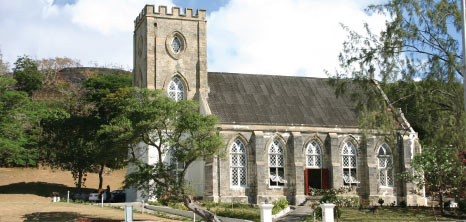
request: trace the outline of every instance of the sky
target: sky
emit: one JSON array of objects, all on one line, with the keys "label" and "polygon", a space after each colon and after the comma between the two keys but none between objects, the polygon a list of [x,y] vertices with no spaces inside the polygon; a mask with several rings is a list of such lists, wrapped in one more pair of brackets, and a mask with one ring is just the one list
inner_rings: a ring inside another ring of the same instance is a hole
[{"label": "sky", "polygon": [[145,4],[176,6],[183,8],[207,9],[207,19],[208,71],[318,77],[326,77],[324,70],[333,71],[338,67],[338,55],[342,49],[342,44],[347,37],[340,24],[344,24],[355,30],[363,31],[363,22],[368,23],[373,30],[377,31],[383,29],[386,18],[380,15],[367,15],[363,9],[369,4],[379,3],[383,0],[0,0],[0,49],[3,55],[3,59],[10,63],[10,69],[18,56],[28,55],[36,59],[59,57],[67,57],[77,59],[85,66],[121,67],[128,70],[132,70],[133,57],[132,53],[134,20]]}]

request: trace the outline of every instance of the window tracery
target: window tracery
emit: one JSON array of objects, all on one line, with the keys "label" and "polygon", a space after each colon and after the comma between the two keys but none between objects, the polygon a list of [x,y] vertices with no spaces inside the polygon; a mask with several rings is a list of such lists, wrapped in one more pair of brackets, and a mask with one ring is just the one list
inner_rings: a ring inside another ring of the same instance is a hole
[{"label": "window tracery", "polygon": [[321,168],[322,166],[321,149],[319,145],[316,141],[311,141],[313,142],[309,143],[306,149],[306,166],[309,168]]},{"label": "window tracery", "polygon": [[285,163],[284,152],[284,148],[282,144],[276,139],[275,139],[268,149],[269,171],[269,185],[272,186],[279,187],[283,187],[286,182],[285,178],[284,169]]},{"label": "window tracery", "polygon": [[185,87],[182,82],[178,77],[174,77],[170,82],[168,86],[168,96],[175,101],[179,101],[185,99],[186,97]]},{"label": "window tracery", "polygon": [[344,185],[350,186],[355,185],[356,185],[360,182],[357,179],[357,152],[355,147],[352,142],[349,141],[344,144],[342,151],[342,161],[343,175],[343,179]]},{"label": "window tracery", "polygon": [[379,148],[378,153],[378,164],[379,178],[379,182],[381,186],[393,186],[394,184],[393,171],[393,158],[392,153],[390,148],[387,144],[383,143]]},{"label": "window tracery", "polygon": [[232,187],[245,187],[247,184],[247,163],[246,148],[240,139],[236,139],[234,143],[232,145],[230,149],[230,173],[231,177],[230,178]]}]

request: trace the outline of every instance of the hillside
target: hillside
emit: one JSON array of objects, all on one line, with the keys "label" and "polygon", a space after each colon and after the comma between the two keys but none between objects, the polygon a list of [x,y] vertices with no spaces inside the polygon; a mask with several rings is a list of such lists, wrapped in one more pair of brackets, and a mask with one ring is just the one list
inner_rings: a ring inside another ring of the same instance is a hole
[{"label": "hillside", "polygon": [[[0,202],[12,201],[10,199],[21,200],[21,199],[28,200],[50,202],[50,197],[52,192],[59,192],[61,196],[65,196],[68,190],[74,192],[75,187],[72,175],[69,171],[53,170],[49,168],[43,167],[38,169],[34,168],[0,168]],[[109,184],[112,190],[119,189],[122,187],[122,182],[126,173],[126,169],[121,169],[123,170],[114,171],[104,175],[103,187],[104,189]],[[89,192],[98,188],[98,174],[92,173],[87,175],[84,192]]]}]

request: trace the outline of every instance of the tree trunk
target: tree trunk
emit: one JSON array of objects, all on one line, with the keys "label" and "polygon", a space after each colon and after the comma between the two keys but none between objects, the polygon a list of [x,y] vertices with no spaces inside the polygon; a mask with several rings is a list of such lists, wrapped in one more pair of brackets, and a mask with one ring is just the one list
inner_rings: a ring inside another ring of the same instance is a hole
[{"label": "tree trunk", "polygon": [[444,201],[443,194],[441,191],[439,194],[439,202],[441,211],[441,215],[445,215],[444,208]]},{"label": "tree trunk", "polygon": [[83,173],[80,171],[78,174],[78,178],[77,189],[78,193],[81,193],[81,189],[82,181]]},{"label": "tree trunk", "polygon": [[202,218],[208,222],[220,222],[220,221],[217,216],[213,213],[203,208],[194,202],[189,196],[185,196],[183,201],[184,201],[185,206],[191,210],[195,213],[202,217]]},{"label": "tree trunk", "polygon": [[103,183],[103,176],[104,166],[106,165],[101,165],[101,167],[99,173],[99,186],[98,188],[99,190],[102,189]]}]

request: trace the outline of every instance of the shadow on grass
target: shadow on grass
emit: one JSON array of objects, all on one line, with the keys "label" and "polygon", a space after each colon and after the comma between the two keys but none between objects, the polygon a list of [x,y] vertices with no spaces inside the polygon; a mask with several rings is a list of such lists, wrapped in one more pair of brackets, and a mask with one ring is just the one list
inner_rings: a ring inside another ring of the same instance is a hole
[{"label": "shadow on grass", "polygon": [[37,212],[35,213],[28,214],[23,216],[24,220],[24,222],[34,222],[45,221],[49,222],[61,221],[59,222],[66,221],[71,221],[92,222],[118,222],[122,220],[100,219],[102,218],[89,218],[74,212]]},{"label": "shadow on grass", "polygon": [[[65,196],[69,190],[71,193],[75,193],[77,189],[74,187],[69,187],[62,184],[49,183],[43,182],[28,182],[30,183],[20,182],[22,183],[17,183],[0,186],[0,194],[32,194],[45,197],[51,197],[53,192],[58,192],[61,197]],[[95,189],[81,188],[81,192],[85,193],[89,193],[95,191]]]}]

